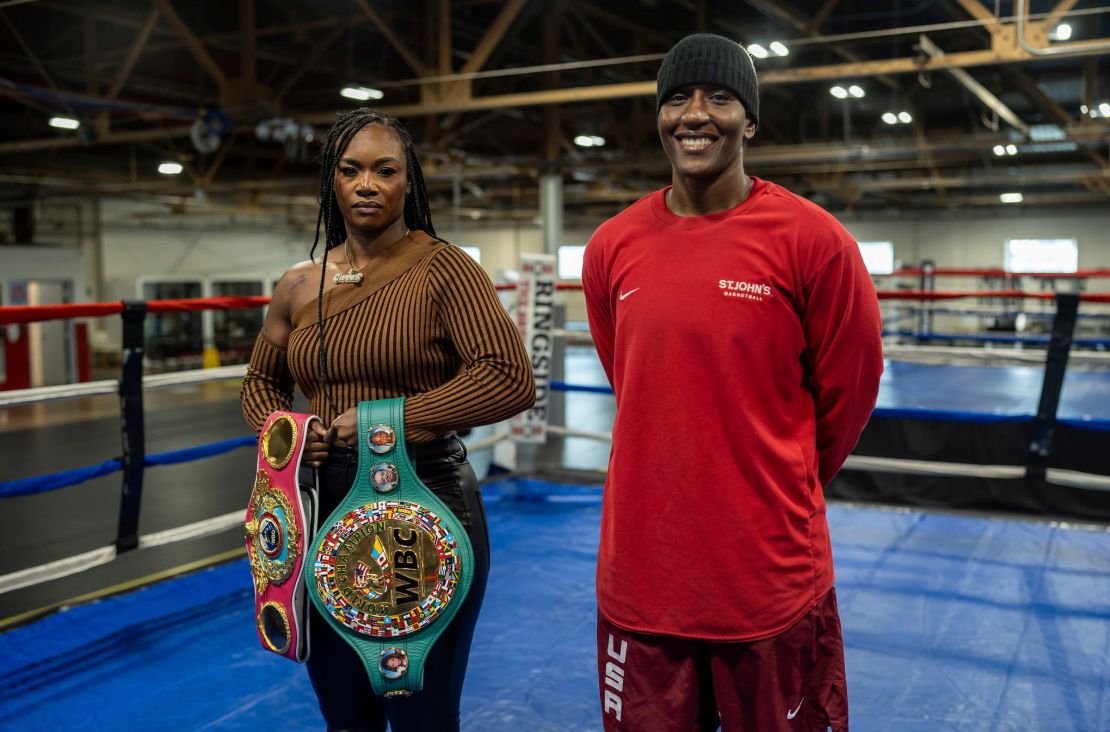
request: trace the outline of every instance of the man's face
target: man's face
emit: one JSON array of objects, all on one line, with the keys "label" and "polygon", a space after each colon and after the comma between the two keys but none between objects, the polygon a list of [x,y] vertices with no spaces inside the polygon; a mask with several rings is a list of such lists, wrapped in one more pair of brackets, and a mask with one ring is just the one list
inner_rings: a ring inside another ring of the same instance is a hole
[{"label": "man's face", "polygon": [[743,140],[751,139],[755,132],[755,124],[747,118],[746,111],[734,94],[718,87],[701,85],[681,88],[664,100],[657,117],[659,135],[665,151],[676,174],[697,179],[715,178],[741,163]]}]

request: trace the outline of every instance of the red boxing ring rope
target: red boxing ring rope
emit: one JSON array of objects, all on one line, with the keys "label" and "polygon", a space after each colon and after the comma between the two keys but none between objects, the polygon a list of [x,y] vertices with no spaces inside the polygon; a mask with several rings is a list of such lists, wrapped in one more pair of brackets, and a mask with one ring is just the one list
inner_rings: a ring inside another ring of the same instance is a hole
[{"label": "red boxing ring rope", "polygon": [[[0,306],[0,326],[81,317],[97,317],[120,314],[124,309],[124,301],[66,304],[42,306]],[[261,307],[269,304],[270,298],[266,296],[246,296],[242,297],[218,297],[152,300],[145,303],[147,312],[182,312],[208,310],[243,309]],[[966,291],[939,292],[912,290],[877,291],[879,300],[917,300],[926,301],[949,300],[966,298],[1025,299],[1054,300],[1055,294],[1048,292],[1027,292],[1018,290]],[[1079,295],[1081,302],[1110,303],[1110,293],[1084,293]],[[569,291],[581,291],[582,285],[578,283],[561,283],[556,284],[556,290]],[[515,284],[496,285],[496,290],[514,290]]]},{"label": "red boxing ring rope", "polygon": [[929,270],[921,268],[903,268],[888,274],[874,274],[873,277],[900,277],[928,275],[937,276],[968,276],[972,277],[1017,278],[1024,277],[1050,279],[1083,279],[1097,277],[1110,277],[1110,268],[1098,268],[1084,269],[1068,273],[1040,272],[1012,272],[995,268],[936,268]]}]

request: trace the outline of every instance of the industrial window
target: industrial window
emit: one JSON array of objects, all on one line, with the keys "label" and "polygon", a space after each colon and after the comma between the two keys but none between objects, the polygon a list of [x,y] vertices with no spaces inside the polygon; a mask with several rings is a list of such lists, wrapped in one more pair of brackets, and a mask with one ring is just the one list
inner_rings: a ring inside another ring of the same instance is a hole
[{"label": "industrial window", "polygon": [[869,242],[857,242],[863,259],[869,273],[873,275],[884,275],[891,274],[894,270],[894,255],[892,241],[873,241]]},{"label": "industrial window", "polygon": [[581,280],[582,276],[583,257],[586,245],[563,245],[558,248],[557,260],[558,278],[564,280]]},{"label": "industrial window", "polygon": [[1017,273],[1036,272],[1072,273],[1078,270],[1078,248],[1076,238],[1068,239],[1008,239],[1006,243],[1005,268],[1009,272]]}]

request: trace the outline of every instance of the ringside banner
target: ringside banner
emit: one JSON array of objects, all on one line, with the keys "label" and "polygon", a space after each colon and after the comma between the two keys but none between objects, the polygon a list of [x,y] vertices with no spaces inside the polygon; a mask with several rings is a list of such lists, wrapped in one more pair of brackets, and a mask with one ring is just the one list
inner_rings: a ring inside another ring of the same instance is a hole
[{"label": "ringside banner", "polygon": [[536,400],[532,408],[510,420],[510,436],[513,442],[530,443],[543,443],[546,438],[547,415],[554,332],[554,301],[556,278],[556,256],[544,254],[527,254],[522,257],[520,279],[516,291],[516,325],[527,349],[534,373],[536,386]]}]

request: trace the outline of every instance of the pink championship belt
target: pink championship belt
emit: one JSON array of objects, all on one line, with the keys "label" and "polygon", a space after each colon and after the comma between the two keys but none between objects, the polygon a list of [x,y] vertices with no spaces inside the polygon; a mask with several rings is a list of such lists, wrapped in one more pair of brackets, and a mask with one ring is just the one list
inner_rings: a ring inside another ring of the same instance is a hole
[{"label": "pink championship belt", "polygon": [[269,416],[259,436],[256,477],[246,515],[246,542],[255,591],[256,625],[262,647],[299,663],[307,660],[309,653],[307,613],[309,604],[303,579],[307,546],[315,534],[317,518],[317,487],[300,487],[298,473],[309,425],[320,420],[314,415],[278,411]]}]

